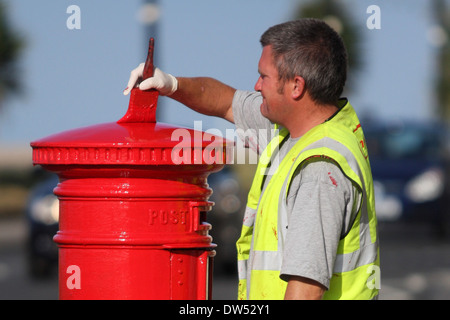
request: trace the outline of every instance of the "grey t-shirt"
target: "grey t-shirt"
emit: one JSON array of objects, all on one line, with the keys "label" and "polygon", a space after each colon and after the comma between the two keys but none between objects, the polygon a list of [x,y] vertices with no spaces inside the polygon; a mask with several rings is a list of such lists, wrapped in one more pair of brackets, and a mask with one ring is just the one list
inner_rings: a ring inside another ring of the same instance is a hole
[{"label": "grey t-shirt", "polygon": [[[288,215],[288,229],[286,235],[282,266],[280,272],[281,279],[287,281],[291,275],[300,276],[315,280],[328,288],[332,274],[339,240],[348,232],[357,214],[361,201],[361,195],[359,191],[334,162],[322,159],[309,162],[297,169],[291,183],[288,193],[287,203]],[[274,125],[260,113],[260,107],[262,100],[259,92],[236,91],[232,104],[234,120],[238,132],[245,132],[245,142],[248,147],[259,153],[263,151],[272,138]],[[280,163],[284,157],[300,138],[293,139],[289,137],[278,149]],[[263,192],[271,177],[270,168],[263,187]]]}]

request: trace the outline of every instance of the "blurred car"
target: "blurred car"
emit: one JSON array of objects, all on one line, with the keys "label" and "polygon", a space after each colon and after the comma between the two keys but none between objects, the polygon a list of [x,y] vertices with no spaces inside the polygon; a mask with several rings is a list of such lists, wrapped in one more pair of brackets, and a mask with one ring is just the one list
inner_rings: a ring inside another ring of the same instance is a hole
[{"label": "blurred car", "polygon": [[53,194],[53,190],[56,186],[59,178],[55,175],[51,175],[36,185],[31,192],[26,208],[26,217],[29,231],[26,247],[29,271],[30,275],[34,277],[42,277],[52,275],[57,266],[58,256],[57,246],[53,241],[53,237],[56,233],[58,229],[59,213],[59,202],[57,197]]},{"label": "blurred car", "polygon": [[438,232],[442,232],[446,222],[449,203],[448,194],[449,177],[448,173],[449,163],[447,153],[448,134],[445,126],[433,123],[404,122],[386,123],[364,125],[365,138],[368,148],[374,183],[377,215],[379,221],[427,221],[433,224]]}]

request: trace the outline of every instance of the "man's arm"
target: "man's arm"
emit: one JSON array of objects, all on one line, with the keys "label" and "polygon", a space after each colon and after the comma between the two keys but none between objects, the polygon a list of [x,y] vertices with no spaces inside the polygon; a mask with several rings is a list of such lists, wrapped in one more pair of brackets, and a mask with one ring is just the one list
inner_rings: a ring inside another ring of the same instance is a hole
[{"label": "man's arm", "polygon": [[207,115],[220,117],[234,123],[232,108],[232,103],[235,91],[235,89],[215,79],[203,77],[195,78],[186,78],[178,77],[178,88],[170,97],[196,111],[203,114]]},{"label": "man's arm", "polygon": [[285,294],[285,300],[320,300],[326,290],[324,286],[317,282],[313,280],[306,278],[298,276],[290,276],[288,282],[287,288]]}]

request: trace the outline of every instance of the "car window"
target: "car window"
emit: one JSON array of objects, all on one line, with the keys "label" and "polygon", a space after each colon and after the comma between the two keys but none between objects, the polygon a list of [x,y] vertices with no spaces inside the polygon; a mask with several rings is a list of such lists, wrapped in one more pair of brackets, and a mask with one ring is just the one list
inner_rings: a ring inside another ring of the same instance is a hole
[{"label": "car window", "polygon": [[373,158],[379,157],[391,159],[422,158],[434,157],[439,156],[441,139],[436,131],[413,127],[411,128],[404,127],[388,130],[370,130],[366,131],[366,142],[368,146],[370,157]]}]

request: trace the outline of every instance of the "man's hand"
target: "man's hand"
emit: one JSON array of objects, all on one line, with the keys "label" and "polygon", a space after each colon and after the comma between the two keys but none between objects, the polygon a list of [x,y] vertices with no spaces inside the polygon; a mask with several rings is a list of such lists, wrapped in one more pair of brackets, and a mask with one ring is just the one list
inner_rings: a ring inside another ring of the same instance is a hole
[{"label": "man's hand", "polygon": [[127,87],[123,92],[124,95],[128,95],[132,88],[138,85],[140,90],[157,89],[161,95],[166,96],[170,96],[176,91],[178,87],[178,83],[177,79],[173,76],[169,74],[165,73],[158,68],[155,68],[154,72],[154,76],[144,80],[140,82],[142,78],[143,74],[144,67],[144,63],[141,63],[138,67],[131,71],[131,72]]}]

